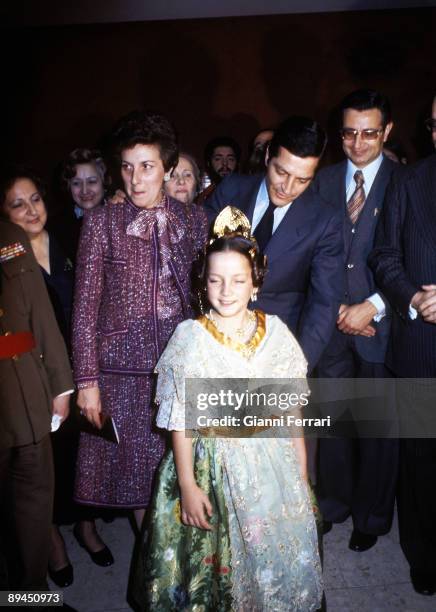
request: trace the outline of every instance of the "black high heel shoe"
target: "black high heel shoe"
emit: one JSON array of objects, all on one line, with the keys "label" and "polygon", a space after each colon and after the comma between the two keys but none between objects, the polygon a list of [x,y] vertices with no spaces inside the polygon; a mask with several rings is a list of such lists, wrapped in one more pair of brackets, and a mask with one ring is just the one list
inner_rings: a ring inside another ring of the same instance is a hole
[{"label": "black high heel shoe", "polygon": [[114,559],[112,554],[109,548],[105,545],[103,549],[99,551],[95,552],[92,551],[88,548],[79,532],[76,524],[73,529],[73,533],[78,543],[89,555],[92,561],[97,565],[103,567],[108,567],[114,563]]},{"label": "black high heel shoe", "polygon": [[48,567],[48,573],[50,578],[58,587],[63,588],[70,586],[74,580],[74,574],[72,565],[69,562],[66,566],[58,570],[53,570]]}]

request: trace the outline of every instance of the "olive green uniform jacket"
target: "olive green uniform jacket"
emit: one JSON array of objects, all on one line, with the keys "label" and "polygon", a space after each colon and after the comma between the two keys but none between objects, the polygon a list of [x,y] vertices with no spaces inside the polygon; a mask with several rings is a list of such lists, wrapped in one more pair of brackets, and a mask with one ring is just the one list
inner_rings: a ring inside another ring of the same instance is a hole
[{"label": "olive green uniform jacket", "polygon": [[24,231],[16,225],[0,220],[0,335],[29,331],[33,333],[37,346],[29,352],[0,360],[0,450],[39,442],[50,430],[53,398],[60,394],[73,388],[71,369],[65,345],[57,325],[40,269],[33,254],[30,244]]}]

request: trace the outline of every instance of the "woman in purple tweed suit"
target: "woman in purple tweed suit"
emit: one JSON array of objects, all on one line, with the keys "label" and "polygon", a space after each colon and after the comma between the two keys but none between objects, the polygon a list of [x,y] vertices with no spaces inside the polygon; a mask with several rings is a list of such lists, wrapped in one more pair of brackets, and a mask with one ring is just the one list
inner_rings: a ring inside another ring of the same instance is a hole
[{"label": "woman in purple tweed suit", "polygon": [[91,423],[99,427],[101,412],[112,415],[120,437],[119,445],[85,433],[81,433],[75,496],[78,503],[134,510],[138,526],[149,502],[154,473],[164,452],[165,440],[154,427],[153,394],[155,365],[178,323],[191,316],[190,297],[190,276],[192,263],[206,240],[207,224],[203,211],[194,205],[182,205],[164,194],[162,187],[177,163],[178,153],[175,131],[163,116],[136,110],[121,120],[115,134],[126,198],[122,204],[111,203],[90,211],[85,217],[77,256],[75,300],[73,318],[73,351],[75,379],[79,390],[78,405]]}]

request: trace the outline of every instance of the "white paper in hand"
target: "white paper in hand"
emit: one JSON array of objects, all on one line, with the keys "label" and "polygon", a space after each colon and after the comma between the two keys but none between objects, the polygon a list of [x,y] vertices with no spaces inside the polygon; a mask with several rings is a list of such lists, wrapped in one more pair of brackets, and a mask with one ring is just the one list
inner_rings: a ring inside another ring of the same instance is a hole
[{"label": "white paper in hand", "polygon": [[53,414],[52,416],[51,423],[51,431],[52,433],[57,431],[58,430],[60,426],[62,421],[62,417],[61,416],[57,414]]}]

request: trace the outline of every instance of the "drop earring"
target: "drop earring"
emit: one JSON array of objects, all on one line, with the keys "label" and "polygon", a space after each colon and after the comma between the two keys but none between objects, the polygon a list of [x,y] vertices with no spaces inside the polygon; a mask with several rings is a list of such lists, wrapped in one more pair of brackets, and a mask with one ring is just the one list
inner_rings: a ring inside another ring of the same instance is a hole
[{"label": "drop earring", "polygon": [[197,293],[198,301],[199,308],[201,315],[204,315],[204,308],[202,298],[202,291],[199,289]]},{"label": "drop earring", "polygon": [[252,302],[256,302],[257,300],[258,289],[256,288],[257,289],[253,289],[251,296],[251,300]]},{"label": "drop earring", "polygon": [[165,173],[164,176],[164,182],[168,182],[171,178],[171,177],[170,173]]}]

